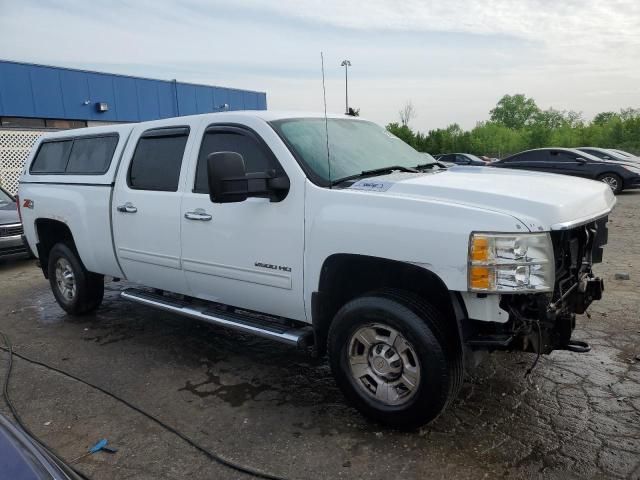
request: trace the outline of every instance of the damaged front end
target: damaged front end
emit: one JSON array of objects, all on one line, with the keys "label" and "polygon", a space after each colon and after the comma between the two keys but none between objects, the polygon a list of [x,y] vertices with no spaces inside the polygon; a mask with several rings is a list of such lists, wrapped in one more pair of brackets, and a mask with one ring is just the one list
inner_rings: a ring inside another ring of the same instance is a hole
[{"label": "damaged front end", "polygon": [[521,351],[547,354],[555,350],[569,350],[577,352],[586,352],[590,347],[585,343],[570,339],[575,326],[576,314],[584,314],[592,302],[601,299],[604,288],[602,279],[593,275],[592,264],[602,262],[603,248],[607,241],[607,216],[566,230],[553,231],[550,233],[553,245],[555,266],[555,283],[553,292],[501,295],[500,308],[509,313],[509,320],[503,324],[473,321],[467,343],[471,349]]}]

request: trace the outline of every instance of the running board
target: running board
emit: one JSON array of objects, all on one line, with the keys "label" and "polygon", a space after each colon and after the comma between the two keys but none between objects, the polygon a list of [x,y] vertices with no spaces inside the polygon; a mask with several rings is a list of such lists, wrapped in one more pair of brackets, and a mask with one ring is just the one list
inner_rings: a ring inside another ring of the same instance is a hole
[{"label": "running board", "polygon": [[203,321],[216,325],[294,346],[304,348],[313,343],[313,332],[310,326],[297,328],[271,321],[258,314],[253,315],[240,313],[232,311],[225,311],[220,308],[212,307],[205,305],[192,305],[178,299],[166,297],[162,295],[143,290],[130,288],[123,290],[120,294],[121,298],[169,312]]},{"label": "running board", "polygon": [[494,335],[489,335],[475,336],[467,339],[465,343],[468,347],[475,348],[484,348],[503,349],[507,348],[510,344],[514,337],[510,335],[503,335],[498,334]]}]

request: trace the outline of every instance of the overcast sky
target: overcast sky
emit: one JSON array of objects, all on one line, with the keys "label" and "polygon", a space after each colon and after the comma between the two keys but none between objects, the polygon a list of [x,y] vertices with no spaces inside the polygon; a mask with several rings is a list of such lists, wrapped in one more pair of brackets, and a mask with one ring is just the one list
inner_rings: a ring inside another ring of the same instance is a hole
[{"label": "overcast sky", "polygon": [[266,91],[269,109],[322,110],[320,51],[324,51],[329,112],[344,111],[344,70],[340,67],[341,59],[351,59],[349,78],[350,105],[361,109],[361,115],[383,124],[398,120],[398,109],[410,99],[418,113],[411,125],[423,131],[457,122],[467,129],[488,118],[488,112],[504,93],[523,93],[534,98],[540,107],[583,111],[588,119],[598,112],[640,105],[640,0],[401,0],[285,0],[271,1],[245,0],[123,1],[96,2],[85,0],[0,0],[0,58],[14,60]]}]

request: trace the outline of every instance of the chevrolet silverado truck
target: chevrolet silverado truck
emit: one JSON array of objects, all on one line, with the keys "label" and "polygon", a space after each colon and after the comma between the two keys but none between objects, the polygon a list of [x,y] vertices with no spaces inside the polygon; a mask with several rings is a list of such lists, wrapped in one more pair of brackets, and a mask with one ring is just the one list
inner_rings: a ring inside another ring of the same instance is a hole
[{"label": "chevrolet silverado truck", "polygon": [[465,368],[474,365],[483,352],[501,350],[547,354],[556,349],[587,351],[588,345],[571,339],[576,317],[603,294],[603,281],[592,273],[592,264],[600,262],[607,239],[607,217],[616,202],[610,188],[599,182],[551,174],[480,167],[443,168],[372,122],[349,117],[262,112],[226,112],[45,134],[34,147],[20,180],[19,201],[25,234],[59,305],[70,314],[81,316],[98,308],[103,298],[105,277],[128,280],[120,297],[149,307],[300,347],[320,357],[326,354],[339,388],[364,415],[394,427],[413,428],[433,420],[453,401],[461,385]]}]

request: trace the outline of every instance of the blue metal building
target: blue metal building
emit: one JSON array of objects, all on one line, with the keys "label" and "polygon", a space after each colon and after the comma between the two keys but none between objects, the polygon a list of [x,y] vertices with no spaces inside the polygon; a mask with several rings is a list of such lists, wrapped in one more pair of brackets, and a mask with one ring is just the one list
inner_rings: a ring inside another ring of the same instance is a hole
[{"label": "blue metal building", "polygon": [[63,128],[77,127],[106,122],[132,122],[226,110],[266,110],[266,93],[214,86],[197,85],[175,81],[167,81],[72,69],[13,62],[0,60],[0,127]]}]

